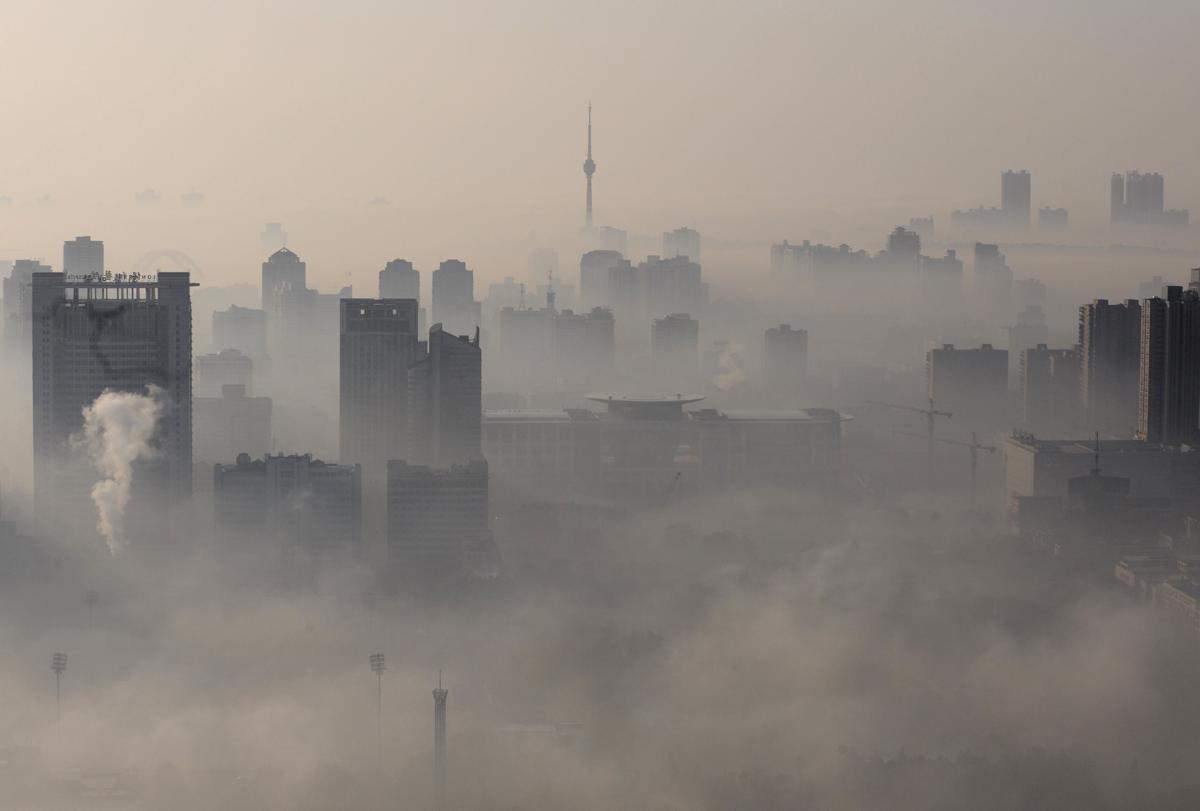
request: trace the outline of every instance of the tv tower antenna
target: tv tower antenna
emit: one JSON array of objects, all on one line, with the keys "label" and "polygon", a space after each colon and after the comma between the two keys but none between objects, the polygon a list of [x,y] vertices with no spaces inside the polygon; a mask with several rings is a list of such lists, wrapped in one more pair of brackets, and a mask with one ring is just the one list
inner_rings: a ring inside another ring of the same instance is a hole
[{"label": "tv tower antenna", "polygon": [[591,117],[592,107],[589,100],[588,109],[587,142],[587,157],[582,166],[586,177],[586,207],[585,226],[590,229],[593,223],[592,186],[592,178],[595,171],[596,165],[592,157],[592,124]]}]

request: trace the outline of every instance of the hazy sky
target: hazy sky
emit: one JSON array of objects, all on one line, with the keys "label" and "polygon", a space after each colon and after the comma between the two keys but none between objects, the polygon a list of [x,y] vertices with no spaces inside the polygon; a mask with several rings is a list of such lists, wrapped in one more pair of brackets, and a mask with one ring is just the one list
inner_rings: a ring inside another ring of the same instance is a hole
[{"label": "hazy sky", "polygon": [[[256,232],[266,220],[281,219],[311,259],[374,263],[407,254],[424,264],[486,242],[574,232],[582,217],[585,108],[590,98],[596,107],[596,220],[650,233],[685,223],[728,238],[803,236],[806,224],[855,214],[912,215],[998,202],[998,170],[1021,166],[1034,172],[1034,205],[1068,205],[1075,222],[1104,219],[1109,171],[1134,167],[1165,172],[1167,205],[1200,209],[1200,166],[1194,161],[1200,113],[1193,102],[1200,60],[1192,38],[1200,26],[1200,2],[917,0],[913,2],[437,2],[86,2],[0,0],[6,68],[0,87],[5,134],[0,171],[0,257],[44,254],[57,264],[60,241],[75,232],[106,236],[114,261],[203,234],[209,267],[257,258]],[[163,197],[158,211],[134,210],[133,195],[150,187]],[[201,207],[184,211],[179,196],[192,190],[206,196]]]}]

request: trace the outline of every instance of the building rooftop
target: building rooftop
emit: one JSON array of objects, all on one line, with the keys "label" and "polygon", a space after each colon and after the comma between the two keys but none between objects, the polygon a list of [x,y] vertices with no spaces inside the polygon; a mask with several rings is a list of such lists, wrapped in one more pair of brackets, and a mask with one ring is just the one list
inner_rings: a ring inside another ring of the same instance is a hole
[{"label": "building rooftop", "polygon": [[[1041,439],[1031,434],[1017,433],[1008,437],[1007,442],[1041,452],[1072,454],[1077,455],[1096,455],[1096,439],[1055,439],[1051,440]],[[1189,452],[1188,448],[1175,448],[1133,439],[1106,439],[1100,441],[1101,467],[1104,455],[1117,454],[1180,452]]]}]

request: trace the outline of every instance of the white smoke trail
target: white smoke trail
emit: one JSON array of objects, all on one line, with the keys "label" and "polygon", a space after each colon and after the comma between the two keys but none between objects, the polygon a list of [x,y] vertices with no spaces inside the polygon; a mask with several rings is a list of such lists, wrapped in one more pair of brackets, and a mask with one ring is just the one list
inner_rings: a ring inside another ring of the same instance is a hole
[{"label": "white smoke trail", "polygon": [[149,384],[146,395],[106,390],[90,405],[84,408],[84,427],[82,443],[86,445],[94,466],[104,477],[92,487],[91,496],[97,510],[97,529],[104,537],[111,554],[116,555],[124,547],[124,516],[130,497],[134,462],[155,457],[158,452],[151,444],[163,409],[162,389]]}]

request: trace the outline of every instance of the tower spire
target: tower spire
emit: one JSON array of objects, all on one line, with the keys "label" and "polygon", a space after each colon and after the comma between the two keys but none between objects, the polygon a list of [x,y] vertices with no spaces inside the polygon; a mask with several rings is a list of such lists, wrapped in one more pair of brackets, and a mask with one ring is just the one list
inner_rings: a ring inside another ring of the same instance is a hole
[{"label": "tower spire", "polygon": [[583,167],[586,178],[586,203],[585,226],[590,229],[593,221],[592,206],[592,179],[596,166],[592,156],[592,122],[591,117],[592,107],[589,100],[588,109],[587,140],[587,155]]}]

